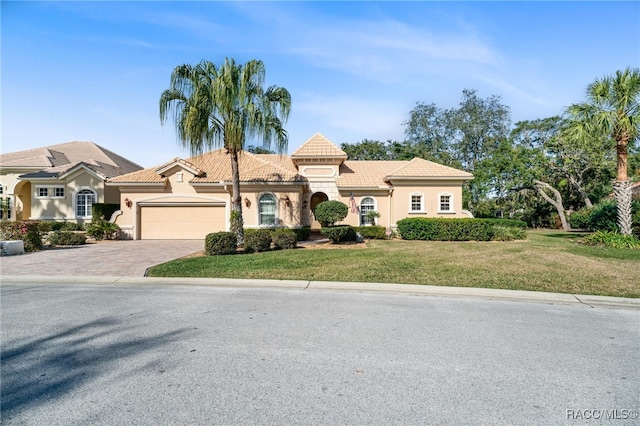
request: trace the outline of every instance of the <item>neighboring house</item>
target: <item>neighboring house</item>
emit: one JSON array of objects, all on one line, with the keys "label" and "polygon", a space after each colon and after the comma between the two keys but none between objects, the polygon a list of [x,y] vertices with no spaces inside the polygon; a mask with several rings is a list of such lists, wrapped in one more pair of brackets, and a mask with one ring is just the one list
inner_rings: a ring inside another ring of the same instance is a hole
[{"label": "neighboring house", "polygon": [[[417,158],[410,161],[348,161],[345,153],[323,135],[316,133],[290,156],[271,154],[253,154],[243,150],[239,162],[244,224],[246,228],[321,226],[314,219],[313,212],[320,202],[328,200],[340,200],[350,207],[348,216],[342,223],[353,225],[369,225],[366,212],[374,210],[381,214],[377,224],[392,229],[398,220],[408,217],[471,217],[470,213],[462,209],[462,184],[474,177],[469,173]],[[203,239],[207,233],[228,230],[231,207],[231,167],[229,157],[223,148],[187,159],[176,158],[160,166],[109,179],[107,187],[119,188],[121,195],[122,214],[115,221],[129,237],[135,239]]]},{"label": "neighboring house", "polygon": [[120,195],[117,187],[105,187],[106,179],[143,169],[142,167],[92,142],[71,142],[61,144],[0,155],[0,198],[2,202],[2,220],[44,220],[67,221],[81,223],[91,220],[93,203],[120,203]]}]

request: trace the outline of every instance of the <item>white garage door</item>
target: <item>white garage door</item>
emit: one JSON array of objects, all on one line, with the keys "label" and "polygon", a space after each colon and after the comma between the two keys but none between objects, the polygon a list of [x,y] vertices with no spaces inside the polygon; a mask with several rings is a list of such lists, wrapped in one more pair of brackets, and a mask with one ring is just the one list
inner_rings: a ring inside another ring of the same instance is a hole
[{"label": "white garage door", "polygon": [[225,206],[168,206],[142,206],[140,213],[140,239],[204,239],[207,234],[225,230]]}]

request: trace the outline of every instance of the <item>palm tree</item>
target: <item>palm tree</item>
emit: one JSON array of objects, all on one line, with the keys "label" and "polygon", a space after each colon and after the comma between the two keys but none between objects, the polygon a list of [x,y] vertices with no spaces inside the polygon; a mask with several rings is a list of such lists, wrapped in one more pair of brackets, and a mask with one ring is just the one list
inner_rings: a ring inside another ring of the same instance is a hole
[{"label": "palm tree", "polygon": [[280,154],[287,149],[288,135],[283,127],[290,113],[291,101],[290,93],[283,87],[271,86],[264,90],[265,65],[259,60],[251,60],[243,65],[237,63],[232,59],[226,58],[223,64],[219,66],[204,60],[195,66],[187,64],[177,66],[172,72],[169,89],[162,92],[160,99],[160,120],[163,125],[172,112],[179,143],[190,150],[193,156],[215,148],[224,147],[230,156],[232,175],[232,202],[231,229],[236,231],[239,245],[243,243],[244,239],[238,156],[245,146],[247,139],[260,138],[264,147],[269,149],[275,141],[275,148]]},{"label": "palm tree", "polygon": [[597,79],[587,87],[587,102],[570,106],[567,113],[581,124],[572,127],[576,137],[581,137],[593,135],[606,135],[615,141],[617,157],[617,178],[613,186],[618,208],[618,224],[622,234],[631,235],[632,229],[631,205],[632,199],[631,186],[628,179],[627,166],[629,144],[633,146],[637,140],[640,133],[640,68],[628,68],[623,71],[617,71],[614,76],[607,76],[601,79]]}]

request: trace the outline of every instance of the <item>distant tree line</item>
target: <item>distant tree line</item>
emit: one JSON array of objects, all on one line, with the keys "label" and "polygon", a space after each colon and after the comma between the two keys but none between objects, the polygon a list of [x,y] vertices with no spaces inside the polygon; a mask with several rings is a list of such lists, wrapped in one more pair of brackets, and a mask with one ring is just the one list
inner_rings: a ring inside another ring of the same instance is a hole
[{"label": "distant tree line", "polygon": [[640,153],[638,149],[638,136],[640,132],[640,70],[627,69],[596,81],[587,88],[587,101],[571,106],[557,116],[522,121],[512,124],[510,110],[498,96],[479,97],[476,90],[464,90],[458,107],[445,109],[432,103],[418,102],[405,122],[405,137],[403,141],[382,141],[366,139],[356,143],[344,143],[340,146],[352,160],[406,160],[418,157],[474,173],[474,179],[466,184],[463,203],[477,217],[491,217],[501,215],[524,220],[531,226],[560,226],[569,230],[568,213],[584,208],[590,208],[604,199],[615,190],[621,233],[631,234],[631,193],[629,176],[636,180],[640,179]]}]

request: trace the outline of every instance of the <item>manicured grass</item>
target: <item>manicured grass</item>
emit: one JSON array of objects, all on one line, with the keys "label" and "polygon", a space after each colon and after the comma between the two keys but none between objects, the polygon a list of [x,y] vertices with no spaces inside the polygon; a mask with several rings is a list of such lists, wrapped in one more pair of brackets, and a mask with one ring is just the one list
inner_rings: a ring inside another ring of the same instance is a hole
[{"label": "manicured grass", "polygon": [[149,271],[149,276],[281,279],[328,281],[399,283],[526,290],[631,297],[640,297],[640,250],[607,249],[580,245],[577,241],[584,235],[551,231],[529,231],[527,240],[508,242],[435,242],[395,240],[391,241],[369,241],[365,248],[315,249],[302,249],[222,256],[203,256],[179,259],[154,267]]}]

